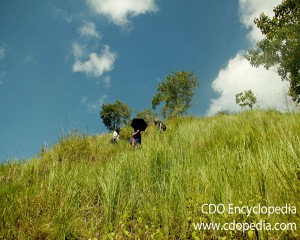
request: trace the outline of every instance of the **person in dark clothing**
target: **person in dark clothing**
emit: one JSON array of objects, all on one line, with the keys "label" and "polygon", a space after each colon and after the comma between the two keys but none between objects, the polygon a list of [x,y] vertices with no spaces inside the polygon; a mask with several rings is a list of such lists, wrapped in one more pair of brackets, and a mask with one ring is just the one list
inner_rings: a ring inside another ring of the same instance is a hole
[{"label": "person in dark clothing", "polygon": [[136,148],[134,147],[138,144],[141,144],[141,136],[140,129],[135,129],[133,132],[131,139],[131,142],[132,148]]},{"label": "person in dark clothing", "polygon": [[162,121],[157,118],[155,118],[154,121],[155,126],[159,129],[157,130],[164,131],[166,130],[166,126]]}]

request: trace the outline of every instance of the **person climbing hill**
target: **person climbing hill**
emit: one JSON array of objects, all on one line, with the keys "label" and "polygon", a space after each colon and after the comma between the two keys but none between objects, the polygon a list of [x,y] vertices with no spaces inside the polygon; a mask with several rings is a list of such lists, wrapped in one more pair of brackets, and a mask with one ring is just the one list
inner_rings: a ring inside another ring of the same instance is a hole
[{"label": "person climbing hill", "polygon": [[114,130],[113,135],[112,142],[117,142],[119,138],[119,132],[122,130],[118,127]]},{"label": "person climbing hill", "polygon": [[141,134],[139,129],[135,130],[137,129],[135,129],[132,134],[131,141],[132,148],[134,148],[138,145],[136,144],[141,144]]}]

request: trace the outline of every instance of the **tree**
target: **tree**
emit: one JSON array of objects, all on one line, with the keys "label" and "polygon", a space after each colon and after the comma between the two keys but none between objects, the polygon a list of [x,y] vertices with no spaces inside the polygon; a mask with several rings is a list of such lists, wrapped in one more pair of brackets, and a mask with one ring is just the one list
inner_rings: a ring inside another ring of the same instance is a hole
[{"label": "tree", "polygon": [[289,93],[294,102],[300,102],[300,26],[300,4],[299,0],[284,0],[281,4],[274,8],[275,15],[272,19],[263,13],[261,14],[259,18],[255,18],[254,22],[261,31],[265,38],[257,43],[257,49],[251,49],[247,52],[246,57],[251,64],[253,66],[257,67],[261,65],[268,69],[273,67],[280,76],[282,80],[287,80],[290,82]]},{"label": "tree", "polygon": [[154,112],[150,109],[145,109],[145,110],[138,112],[137,115],[138,118],[143,118],[148,124],[153,123],[154,119],[159,115],[155,112]]},{"label": "tree", "polygon": [[193,96],[199,85],[198,81],[198,77],[192,72],[179,71],[177,72],[173,72],[167,76],[164,82],[160,83],[158,86],[157,93],[152,99],[152,108],[155,110],[157,106],[164,102],[164,104],[161,109],[163,117],[168,118],[166,117],[171,117],[186,114],[186,112],[191,105],[191,101]]},{"label": "tree", "polygon": [[102,118],[104,124],[108,130],[113,130],[119,127],[123,124],[127,124],[131,116],[131,111],[127,105],[118,100],[116,100],[116,102],[112,104],[102,104],[102,109],[100,113],[100,117]]},{"label": "tree", "polygon": [[256,97],[251,90],[246,91],[242,92],[241,92],[235,95],[237,105],[238,104],[243,108],[248,106],[251,110],[252,109],[254,104],[255,104],[257,100]]}]

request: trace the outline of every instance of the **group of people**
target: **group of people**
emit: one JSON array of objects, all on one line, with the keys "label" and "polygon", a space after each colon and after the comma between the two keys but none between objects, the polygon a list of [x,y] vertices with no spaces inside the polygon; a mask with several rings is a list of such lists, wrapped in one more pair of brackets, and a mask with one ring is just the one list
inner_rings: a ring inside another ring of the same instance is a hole
[{"label": "group of people", "polygon": [[164,131],[166,130],[166,126],[159,118],[155,118],[154,121],[155,126],[159,129],[157,130]]},{"label": "group of people", "polygon": [[[139,129],[134,129],[134,131],[133,131],[130,139],[130,143],[133,149],[136,146],[141,144],[141,130]],[[154,121],[155,126],[160,130],[163,131],[167,130],[166,129],[166,127],[164,123],[162,122],[157,118],[155,118]],[[119,138],[121,129],[119,128],[121,127],[117,127],[113,132],[113,135],[112,142],[117,142]]]},{"label": "group of people", "polygon": [[[133,148],[138,144],[141,144],[141,133],[140,129],[135,129],[132,134],[130,141],[131,144]],[[113,135],[112,142],[115,143],[118,141],[120,134],[121,129],[118,127],[113,131]]]}]

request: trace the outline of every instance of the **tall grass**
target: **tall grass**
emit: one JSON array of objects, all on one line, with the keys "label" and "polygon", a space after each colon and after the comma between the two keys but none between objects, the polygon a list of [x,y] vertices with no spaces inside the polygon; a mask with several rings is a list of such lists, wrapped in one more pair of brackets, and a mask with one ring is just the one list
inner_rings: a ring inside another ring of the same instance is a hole
[{"label": "tall grass", "polygon": [[282,114],[272,111],[265,112],[251,111],[233,115],[222,115],[209,118],[190,117],[174,119],[167,122],[168,130],[161,133],[151,125],[143,135],[142,149],[132,149],[128,141],[130,129],[122,129],[121,134],[126,137],[117,144],[109,143],[110,135],[90,136],[73,133],[62,138],[60,142],[51,149],[45,149],[41,155],[28,161],[2,164],[0,170],[0,209],[3,213],[0,219],[0,239],[188,239],[298,239],[300,231],[258,231],[253,234],[239,231],[198,231],[193,228],[193,222],[257,222],[262,219],[270,223],[281,222],[295,222],[299,228],[300,219],[299,214],[272,214],[268,216],[261,214],[205,214],[200,211],[203,203],[214,203],[256,206],[260,204],[266,206],[282,206],[288,203],[300,210],[299,144],[300,114]]}]

